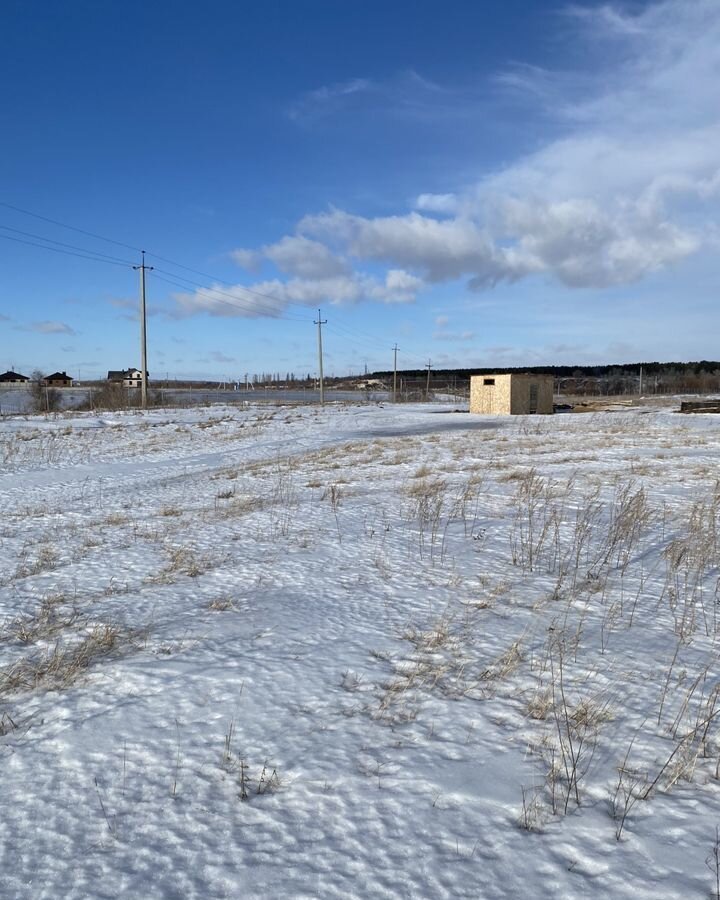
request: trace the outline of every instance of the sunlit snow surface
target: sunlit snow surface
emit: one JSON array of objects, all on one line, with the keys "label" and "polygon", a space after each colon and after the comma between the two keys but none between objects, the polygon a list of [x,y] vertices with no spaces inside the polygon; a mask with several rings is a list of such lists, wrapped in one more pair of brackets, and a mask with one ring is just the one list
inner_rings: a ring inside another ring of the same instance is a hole
[{"label": "sunlit snow surface", "polygon": [[422,897],[631,898],[709,897],[715,888],[713,847],[720,818],[718,684],[720,513],[718,417],[682,416],[666,410],[512,419],[476,417],[445,406],[212,407],[208,409],[48,418],[9,418],[0,423],[0,896],[9,898]]}]

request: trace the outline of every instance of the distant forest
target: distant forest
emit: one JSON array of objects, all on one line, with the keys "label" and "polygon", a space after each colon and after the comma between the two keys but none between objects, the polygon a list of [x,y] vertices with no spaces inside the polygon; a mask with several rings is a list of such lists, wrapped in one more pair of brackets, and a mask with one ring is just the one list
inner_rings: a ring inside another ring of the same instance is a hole
[{"label": "distant forest", "polygon": [[[642,362],[617,365],[569,366],[485,367],[446,369],[432,369],[432,374],[445,378],[453,377],[468,379],[471,375],[500,374],[523,372],[538,374],[551,374],[557,378],[574,377],[606,377],[614,375],[639,375],[641,366],[645,375],[666,374],[691,374],[696,375],[704,373],[715,374],[720,373],[720,361],[711,361],[703,360],[688,362]],[[403,369],[402,375],[409,377],[426,377],[428,371],[424,368],[413,370]],[[377,371],[370,377],[383,378],[392,377],[393,371]]]},{"label": "distant forest", "polygon": [[[720,361],[701,360],[689,362],[643,362],[616,365],[574,366],[484,367],[431,370],[431,385],[436,390],[446,388],[463,390],[468,388],[470,376],[477,375],[521,372],[553,375],[557,393],[585,395],[615,395],[640,393],[649,394],[720,392]],[[419,387],[427,381],[427,369],[406,370],[397,373],[405,385]],[[373,372],[372,377],[391,384],[393,376],[392,370]]]}]

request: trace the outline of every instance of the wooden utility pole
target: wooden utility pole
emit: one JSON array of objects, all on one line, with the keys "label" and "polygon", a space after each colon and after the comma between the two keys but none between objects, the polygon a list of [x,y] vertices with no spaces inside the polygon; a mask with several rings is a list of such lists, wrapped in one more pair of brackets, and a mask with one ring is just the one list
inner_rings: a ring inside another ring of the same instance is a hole
[{"label": "wooden utility pole", "polygon": [[318,349],[319,371],[320,406],[324,405],[324,389],[323,366],[322,330],[322,325],[327,323],[327,320],[321,320],[321,310],[318,308],[318,320],[314,322],[318,327]]},{"label": "wooden utility pole", "polygon": [[398,347],[396,343],[393,348],[394,354],[393,382],[393,402],[396,403],[397,401],[397,357]]},{"label": "wooden utility pole", "polygon": [[426,400],[429,399],[430,379],[432,364],[430,359],[426,366],[427,370],[426,395]]},{"label": "wooden utility pole", "polygon": [[146,304],[145,273],[146,269],[152,270],[154,267],[145,265],[145,252],[143,249],[142,254],[142,261],[140,266],[133,266],[134,269],[140,271],[140,310],[141,332],[141,405],[143,409],[147,409],[147,346],[146,323]]}]

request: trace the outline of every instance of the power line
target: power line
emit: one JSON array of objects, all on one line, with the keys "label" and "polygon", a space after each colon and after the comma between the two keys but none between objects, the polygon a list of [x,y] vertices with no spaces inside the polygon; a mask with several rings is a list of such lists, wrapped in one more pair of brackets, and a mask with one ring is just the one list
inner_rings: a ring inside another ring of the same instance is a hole
[{"label": "power line", "polygon": [[[237,297],[233,295],[215,288],[200,286],[195,289],[196,293],[205,295],[215,302],[246,313],[258,312],[279,319],[296,321],[306,323],[307,317],[296,316],[277,310],[268,310]],[[173,278],[168,278],[158,274],[156,268],[153,278],[157,279],[185,291],[189,290],[188,285]],[[222,299],[226,297],[231,298],[230,300]]]},{"label": "power line", "polygon": [[[138,253],[143,253],[142,249],[88,230],[76,227],[52,218],[41,215],[0,200],[0,206],[4,207],[55,225],[67,229],[132,250]],[[235,287],[233,283],[207,273],[192,268],[148,250],[147,255],[176,267],[227,285]],[[244,291],[256,295],[276,304],[285,305],[296,305],[264,293],[259,292],[249,288],[241,287]],[[205,288],[205,285],[172,273],[165,272],[194,285]],[[62,243],[40,237],[41,240],[56,243]],[[88,253],[96,253],[85,248],[74,248],[83,250]]]},{"label": "power line", "polygon": [[79,228],[39,214],[26,210],[3,201],[0,201],[0,206],[4,207],[55,225],[61,227],[110,243],[114,244],[139,253],[143,251],[139,248],[84,229]]},{"label": "power line", "polygon": [[[334,322],[333,325],[327,325],[328,329],[344,339],[361,346],[370,347],[378,353],[385,353],[385,344],[376,339],[367,339],[363,337],[353,337],[354,331],[352,329]],[[420,362],[424,358],[406,351],[405,356]],[[358,330],[358,334],[362,335],[365,333]],[[425,368],[424,364],[417,368]]]},{"label": "power line", "polygon": [[[292,301],[286,301],[272,295],[266,294],[241,285],[223,281],[222,279],[212,279],[229,285],[235,289],[245,292],[264,300],[268,303],[275,304],[279,307],[283,308],[289,305],[300,305]],[[209,288],[204,284],[174,273],[156,267],[156,271],[160,272],[173,278],[192,286],[215,292],[232,298],[236,301],[249,303],[249,301],[242,301],[242,299],[217,288]],[[251,308],[257,309],[257,304]],[[278,309],[278,313],[282,310]]]},{"label": "power line", "polygon": [[[81,247],[4,225],[0,225],[0,229],[23,235],[27,238],[36,238],[37,242],[0,233],[0,238],[27,245],[83,259],[111,264],[129,268],[139,268],[128,261]],[[197,292],[210,296],[214,301],[236,309],[247,311],[259,310],[268,314],[272,313],[276,318],[283,318],[279,309],[259,308],[257,304],[253,307],[248,303],[243,304],[242,299],[215,288],[207,288],[199,283],[180,276],[176,277],[201,289]],[[161,280],[187,291],[187,286],[177,281],[156,276]],[[280,304],[284,301],[256,292],[250,291],[265,299]],[[219,294],[232,298],[233,303],[210,295]],[[292,317],[285,315],[284,318],[293,318],[298,321],[307,322],[306,317]],[[92,233],[73,228],[73,230],[92,235]],[[53,220],[38,216],[38,217],[59,225]],[[145,266],[144,269],[149,270],[153,268]],[[0,205],[9,206],[9,204],[0,203]],[[58,246],[48,246],[49,243]],[[174,275],[176,273],[165,273]],[[46,243],[37,243],[41,241]]]},{"label": "power line", "polygon": [[[264,307],[248,301],[215,287],[210,287],[181,275],[157,268],[153,277],[185,290],[189,284],[218,303],[250,313],[259,313],[282,319],[307,322],[307,318],[290,314],[285,311],[286,306],[303,306],[296,301],[285,300],[243,285],[238,285],[218,277],[175,261],[167,257],[148,251],[148,255],[175,267],[228,286],[265,301]],[[95,261],[126,267],[132,267],[132,263],[107,254],[19,230],[8,226],[0,225],[1,229],[46,242],[42,244],[0,233],[0,237],[23,244]],[[140,248],[89,230],[77,227],[0,200],[0,206],[57,226],[140,253],[144,252]],[[364,343],[379,352],[381,345],[378,339],[359,329],[346,327],[336,321],[330,330],[339,329],[339,336],[358,344]],[[162,277],[158,272],[178,280],[174,281]],[[417,355],[406,353],[412,359],[421,360]]]},{"label": "power line", "polygon": [[[128,261],[120,258],[75,245],[69,244],[37,234],[31,233],[5,225],[0,224],[0,229],[24,236],[25,237],[32,238],[62,247],[94,255],[100,259],[125,265],[133,265]],[[54,249],[49,247],[45,249]]]},{"label": "power line", "polygon": [[97,256],[65,250],[59,247],[54,247],[45,245],[4,234],[0,234],[0,238],[30,246],[38,247],[42,249],[49,250],[54,252],[89,260],[120,266],[124,268],[132,267],[130,263],[117,262]]},{"label": "power line", "polygon": [[[158,255],[159,254],[147,253],[156,259],[160,259],[174,266],[241,290],[247,293],[277,304],[297,306],[303,305],[293,301],[286,301],[255,289],[233,283]],[[363,342],[377,350],[381,347],[378,339],[359,329],[353,329],[336,322],[334,328],[340,329],[350,335],[358,334],[360,338],[350,338],[357,343]],[[207,288],[202,284],[156,267],[156,271],[163,272],[167,275],[171,275],[192,285],[227,296],[232,296],[234,300],[242,302],[242,300],[215,288]],[[408,352],[410,358],[419,362],[424,358]],[[330,330],[334,330],[333,326],[328,326]],[[340,334],[341,338],[346,336]],[[297,316],[298,321],[302,320]],[[286,318],[295,318],[290,316]]]}]

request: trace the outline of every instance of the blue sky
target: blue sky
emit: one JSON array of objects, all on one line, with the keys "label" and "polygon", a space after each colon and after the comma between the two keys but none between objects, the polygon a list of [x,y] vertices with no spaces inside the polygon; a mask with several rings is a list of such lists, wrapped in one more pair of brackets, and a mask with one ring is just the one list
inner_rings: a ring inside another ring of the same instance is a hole
[{"label": "blue sky", "polygon": [[713,0],[562,5],[528,0],[492,2],[292,2],[179,4],[68,0],[5,0],[0,36],[1,129],[0,252],[0,368],[63,370],[84,378],[138,363],[137,274],[129,267],[148,252],[149,360],[151,375],[242,377],[247,372],[316,372],[314,316],[323,308],[327,372],[337,374],[390,367],[396,341],[401,367],[554,364],[717,358],[720,167],[720,6]]}]

